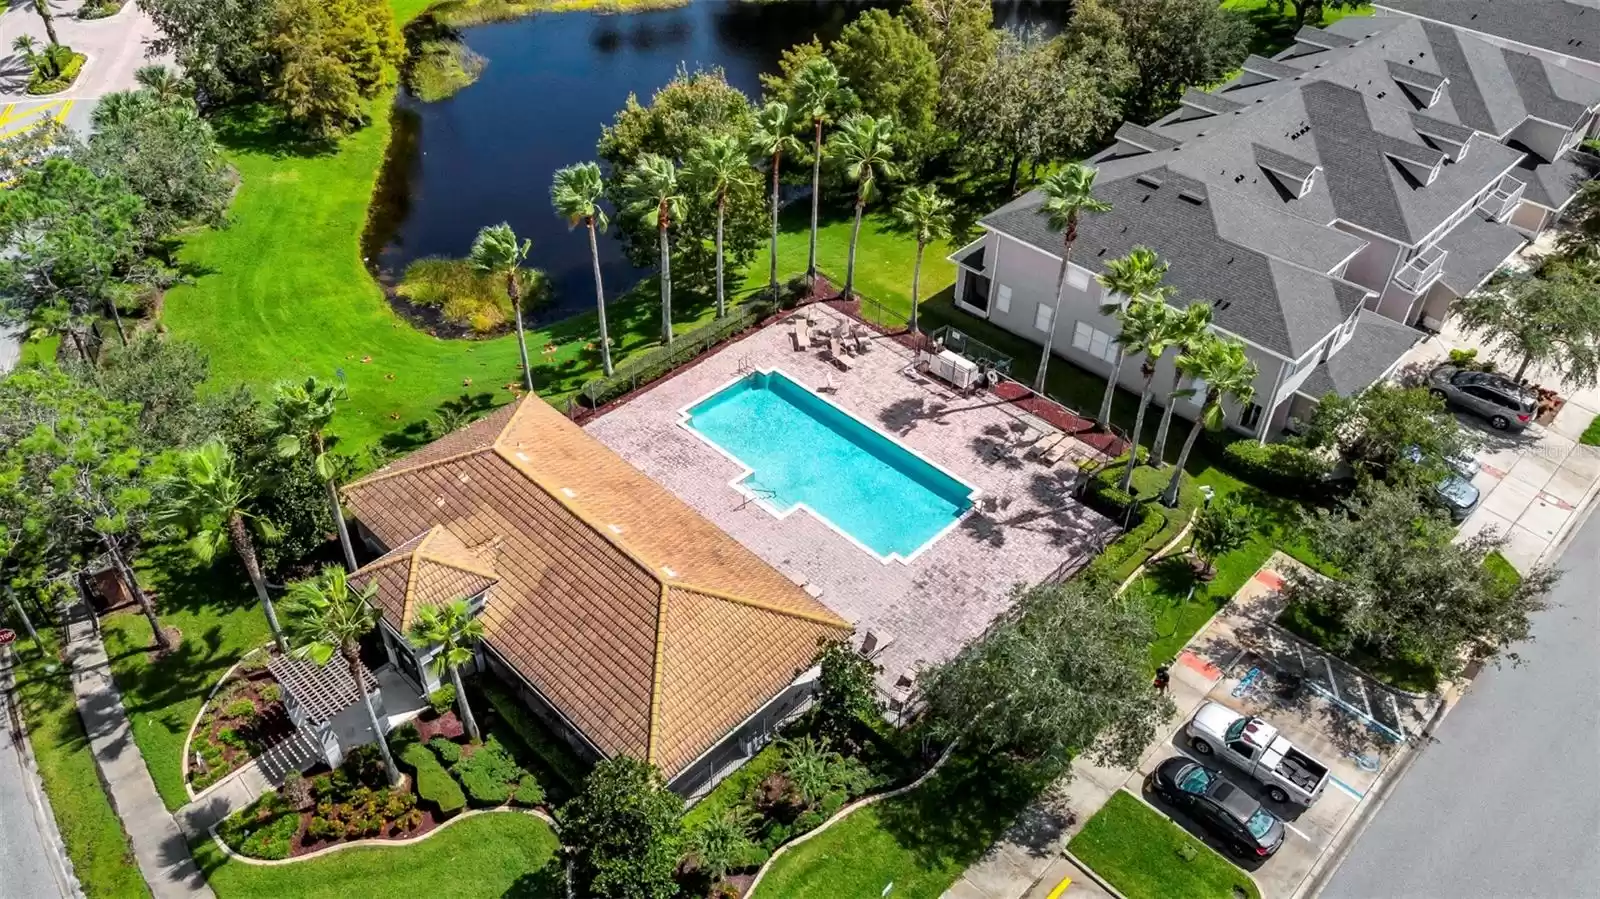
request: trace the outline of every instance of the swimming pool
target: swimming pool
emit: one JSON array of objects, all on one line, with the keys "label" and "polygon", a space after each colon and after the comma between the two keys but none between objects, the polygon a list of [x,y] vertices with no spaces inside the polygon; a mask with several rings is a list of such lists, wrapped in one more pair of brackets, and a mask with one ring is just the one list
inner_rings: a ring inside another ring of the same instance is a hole
[{"label": "swimming pool", "polygon": [[970,508],[976,490],[778,371],[757,371],[742,377],[684,410],[683,425],[748,470],[733,485],[781,518],[802,507],[884,561],[908,561],[945,532]]}]

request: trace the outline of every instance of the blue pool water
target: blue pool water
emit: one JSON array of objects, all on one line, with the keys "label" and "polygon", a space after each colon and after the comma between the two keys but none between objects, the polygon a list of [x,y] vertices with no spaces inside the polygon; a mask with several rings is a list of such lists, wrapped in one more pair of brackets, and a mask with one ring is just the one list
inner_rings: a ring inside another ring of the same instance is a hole
[{"label": "blue pool water", "polygon": [[763,503],[783,515],[801,504],[881,557],[906,559],[943,531],[971,506],[971,488],[779,373],[754,372],[688,409],[687,425],[753,471],[742,483]]}]

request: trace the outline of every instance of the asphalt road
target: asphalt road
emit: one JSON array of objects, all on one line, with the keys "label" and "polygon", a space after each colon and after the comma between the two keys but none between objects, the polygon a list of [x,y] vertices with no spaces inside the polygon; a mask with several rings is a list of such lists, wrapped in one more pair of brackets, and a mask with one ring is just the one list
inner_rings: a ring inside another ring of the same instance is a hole
[{"label": "asphalt road", "polygon": [[1600,733],[1600,514],[1584,524],[1557,564],[1568,571],[1554,593],[1552,607],[1534,617],[1534,642],[1518,649],[1525,656],[1522,666],[1486,669],[1457,708],[1440,724],[1436,744],[1424,749],[1321,894],[1322,899],[1503,899],[1514,897],[1565,899],[1600,896],[1600,779],[1596,778]]},{"label": "asphalt road", "polygon": [[[0,899],[25,899],[66,896],[56,865],[52,865],[52,851],[41,829],[44,824],[30,780],[32,775],[23,765],[21,751],[15,740],[8,700],[4,690],[0,688]],[[8,657],[0,656],[0,665],[7,664]]]}]

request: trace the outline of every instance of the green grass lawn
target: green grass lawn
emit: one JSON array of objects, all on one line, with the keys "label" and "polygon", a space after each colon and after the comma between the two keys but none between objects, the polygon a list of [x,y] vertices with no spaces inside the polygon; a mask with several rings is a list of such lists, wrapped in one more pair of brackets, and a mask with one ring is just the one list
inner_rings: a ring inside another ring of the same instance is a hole
[{"label": "green grass lawn", "polygon": [[[1270,57],[1291,45],[1296,31],[1293,5],[1275,0],[1223,0],[1223,8],[1243,13],[1257,28],[1250,45],[1250,52]],[[1343,18],[1354,15],[1371,15],[1371,5],[1363,4],[1355,7],[1324,10],[1321,21],[1307,23],[1325,27]]]},{"label": "green grass lawn", "polygon": [[[16,672],[18,704],[29,731],[29,738],[51,807],[78,880],[89,899],[134,899],[151,896],[132,855],[124,828],[102,787],[94,758],[82,725],[66,667],[57,656],[53,635],[43,632],[44,652],[24,638],[13,648],[20,665]],[[22,809],[7,809],[5,814],[26,814]],[[50,663],[58,666],[55,672],[45,671]]]},{"label": "green grass lawn", "polygon": [[194,855],[219,899],[346,899],[353,896],[407,896],[434,899],[486,899],[499,896],[518,899],[556,899],[563,895],[548,870],[559,844],[547,824],[531,815],[509,813],[473,816],[413,846],[358,848],[299,863],[276,866],[253,866],[229,859],[209,840],[194,846]]},{"label": "green grass lawn", "polygon": [[239,567],[228,557],[211,570],[195,565],[183,555],[181,545],[152,548],[140,566],[141,581],[155,589],[162,623],[180,630],[183,638],[176,651],[154,662],[148,651],[153,639],[145,617],[133,610],[103,618],[102,627],[112,669],[130,719],[133,735],[164,803],[173,810],[189,803],[182,779],[182,749],[187,734],[213,684],[247,651],[268,642],[269,633],[264,616]]},{"label": "green grass lawn", "polygon": [[1017,769],[997,760],[975,760],[956,756],[936,775],[917,790],[860,810],[811,840],[792,849],[775,862],[751,899],[878,899],[892,881],[890,896],[900,899],[936,899],[983,854],[1050,777]]},{"label": "green grass lawn", "polygon": [[1582,433],[1579,441],[1581,444],[1593,446],[1600,446],[1600,415],[1597,415],[1589,424]]},{"label": "green grass lawn", "polygon": [[1243,871],[1126,791],[1119,790],[1068,845],[1069,850],[1129,899],[1235,899],[1236,888],[1252,899],[1259,899],[1260,894],[1253,880]]}]

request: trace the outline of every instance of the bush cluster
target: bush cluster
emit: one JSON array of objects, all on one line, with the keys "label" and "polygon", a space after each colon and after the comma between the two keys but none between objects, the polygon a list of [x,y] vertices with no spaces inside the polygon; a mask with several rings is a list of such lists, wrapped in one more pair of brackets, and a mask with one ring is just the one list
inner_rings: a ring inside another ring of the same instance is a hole
[{"label": "bush cluster", "polygon": [[1326,495],[1332,488],[1329,479],[1333,470],[1329,462],[1312,451],[1287,443],[1259,444],[1252,439],[1230,442],[1222,449],[1221,460],[1224,467],[1243,480],[1269,493],[1302,498]]},{"label": "bush cluster", "polygon": [[442,715],[450,711],[455,705],[457,696],[454,684],[446,684],[428,694],[427,699],[431,709],[435,715]]},{"label": "bush cluster", "polygon": [[1091,577],[1104,577],[1115,583],[1120,583],[1137,563],[1132,560],[1141,554],[1148,554],[1155,549],[1147,546],[1167,525],[1167,518],[1157,509],[1146,507],[1136,525],[1111,543],[1084,569],[1084,575]]},{"label": "bush cluster", "polygon": [[[426,257],[408,265],[396,290],[398,295],[414,304],[438,309],[446,322],[468,329],[480,335],[496,332],[508,326],[512,320],[511,306],[503,276],[479,272],[469,260]],[[521,274],[524,311],[535,308],[548,300],[552,291],[546,276],[538,270],[524,269]]]},{"label": "bush cluster", "polygon": [[47,67],[36,66],[31,74],[25,91],[31,95],[40,95],[56,93],[64,90],[71,86],[88,58],[84,54],[71,51],[71,57],[60,67],[59,72],[52,74]]},{"label": "bush cluster", "polygon": [[618,397],[664,376],[718,343],[755,325],[760,317],[753,311],[744,311],[730,314],[725,318],[683,336],[670,348],[663,347],[633,359],[626,364],[618,367],[610,378],[597,378],[585,384],[581,391],[585,404],[594,409]]},{"label": "bush cluster", "polygon": [[469,755],[464,755],[449,769],[465,791],[470,804],[476,807],[494,807],[505,804],[511,797],[515,788],[530,776],[515,761],[495,737],[491,737]]},{"label": "bush cluster", "polygon": [[542,723],[518,700],[498,685],[486,682],[483,686],[484,695],[502,723],[541,765],[546,771],[555,775],[562,783],[558,785],[570,794],[578,789],[587,773],[586,769],[566,746],[556,741]]},{"label": "bush cluster", "polygon": [[435,809],[441,817],[450,817],[461,811],[466,806],[466,798],[456,780],[446,771],[433,751],[413,738],[399,746],[399,762],[409,769],[414,779],[415,790],[421,801]]},{"label": "bush cluster", "polygon": [[268,792],[244,809],[225,819],[218,827],[218,835],[237,852],[250,857],[271,860],[289,858],[293,840],[299,828],[300,817],[297,811],[276,792]]},{"label": "bush cluster", "polygon": [[307,835],[314,839],[337,840],[380,836],[384,833],[397,834],[421,826],[422,812],[416,808],[417,797],[408,791],[398,791],[385,788],[374,790],[365,786],[357,786],[342,798],[331,794],[318,797],[314,813],[307,827]]}]

